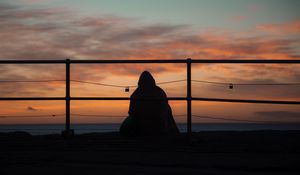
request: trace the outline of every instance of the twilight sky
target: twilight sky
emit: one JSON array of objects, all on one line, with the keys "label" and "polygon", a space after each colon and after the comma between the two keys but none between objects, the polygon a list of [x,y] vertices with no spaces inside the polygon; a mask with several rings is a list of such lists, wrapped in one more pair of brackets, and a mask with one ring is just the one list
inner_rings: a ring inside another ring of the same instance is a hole
[{"label": "twilight sky", "polygon": [[[150,0],[13,0],[0,0],[0,59],[138,59],[183,59],[187,58],[202,59],[300,59],[300,0]],[[232,83],[300,83],[300,65],[193,65],[193,80],[199,80]],[[146,69],[151,71],[158,82],[185,79],[185,65],[154,65],[81,65],[72,66],[71,79],[119,85],[136,85],[139,74]],[[300,122],[300,106],[290,105],[234,104],[224,103],[193,102],[193,114],[199,115],[242,120],[286,122]],[[300,100],[299,86],[236,86],[231,90],[225,85],[217,85],[193,83],[193,96],[200,97],[233,98],[282,100]],[[20,115],[31,116],[64,114],[64,102],[10,102],[0,101],[0,124],[17,123],[63,123],[64,116],[48,117],[3,117]],[[72,102],[72,114],[89,114],[84,116],[72,116],[72,122],[79,123],[120,122],[123,118],[113,117],[87,116],[93,115],[126,116],[129,102],[83,101]],[[0,65],[0,80],[64,80],[64,65]],[[17,96],[64,96],[64,82],[24,83],[0,83],[0,97]],[[134,89],[127,93],[121,88],[111,88],[72,82],[72,96],[129,96]],[[185,82],[179,82],[174,84],[165,84],[160,86],[167,91],[168,96],[185,96]],[[185,114],[185,102],[170,102],[175,114]],[[224,122],[219,120],[195,118],[194,122]],[[178,122],[185,122],[185,117],[175,117]]]}]

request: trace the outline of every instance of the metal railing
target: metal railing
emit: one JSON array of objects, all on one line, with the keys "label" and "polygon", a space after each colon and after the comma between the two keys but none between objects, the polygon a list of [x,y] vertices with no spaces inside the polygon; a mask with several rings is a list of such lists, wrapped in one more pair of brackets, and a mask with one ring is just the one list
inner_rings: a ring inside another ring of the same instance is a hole
[{"label": "metal railing", "polygon": [[65,81],[66,93],[65,97],[0,97],[0,101],[7,101],[40,100],[65,100],[66,104],[66,114],[65,133],[71,133],[70,118],[70,101],[73,100],[130,100],[130,97],[71,97],[70,92],[70,68],[71,64],[149,64],[158,63],[169,64],[171,63],[186,64],[187,86],[186,92],[187,96],[185,97],[170,97],[166,100],[178,100],[187,102],[187,135],[191,137],[192,129],[192,101],[203,101],[220,102],[243,103],[252,103],[275,104],[281,104],[300,105],[300,101],[292,101],[270,100],[237,99],[210,98],[196,98],[192,97],[192,75],[191,71],[193,63],[214,64],[300,64],[300,60],[220,60],[198,59],[192,59],[188,58],[183,60],[72,60],[68,59],[64,60],[0,60],[0,65],[3,64],[65,64],[66,68],[66,76]]}]

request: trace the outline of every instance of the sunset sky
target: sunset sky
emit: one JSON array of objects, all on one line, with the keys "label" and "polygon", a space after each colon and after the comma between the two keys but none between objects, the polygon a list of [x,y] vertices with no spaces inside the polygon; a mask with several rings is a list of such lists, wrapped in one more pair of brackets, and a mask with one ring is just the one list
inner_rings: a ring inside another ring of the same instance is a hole
[{"label": "sunset sky", "polygon": [[[300,59],[300,0],[294,0],[117,0],[0,0],[0,60],[37,59],[35,60],[52,59],[187,59]],[[210,81],[226,83],[225,85],[206,84],[193,82],[193,97],[200,97],[254,99],[283,100],[291,100],[300,101],[300,95],[299,86],[236,86],[229,90],[227,83],[295,83],[300,83],[300,65],[262,65],[194,64],[192,68],[192,80]],[[0,93],[0,97],[56,97],[65,95],[65,87],[63,81],[34,83],[5,83],[1,81],[10,80],[65,80],[65,65],[0,65]],[[171,64],[131,65],[71,65],[71,79],[125,86],[136,85],[140,73],[144,70],[149,70],[154,76],[157,82],[161,82],[186,79],[186,65]],[[290,105],[240,104],[209,102],[193,102],[193,114],[197,115],[231,119],[270,122],[300,122],[300,105]],[[0,124],[31,123],[64,123],[64,101],[0,101]],[[127,114],[129,101],[72,101],[72,114],[83,114],[83,116],[72,116],[72,123],[120,123]],[[71,96],[102,96],[129,97],[135,88],[131,88],[129,93],[122,88],[106,87],[75,82],[71,82]],[[164,84],[160,86],[166,91],[169,97],[185,97],[186,82],[178,82],[173,84]],[[186,101],[178,102],[170,101],[174,115],[186,115]],[[193,117],[193,122],[198,123],[226,121]],[[187,118],[180,116],[175,116],[177,122],[184,123]]]}]

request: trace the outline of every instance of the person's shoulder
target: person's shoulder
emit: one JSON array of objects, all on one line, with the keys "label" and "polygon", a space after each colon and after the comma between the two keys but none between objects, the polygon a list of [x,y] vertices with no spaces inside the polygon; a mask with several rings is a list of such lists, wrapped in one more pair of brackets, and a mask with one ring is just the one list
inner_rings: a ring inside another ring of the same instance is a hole
[{"label": "person's shoulder", "polygon": [[158,86],[156,86],[157,91],[159,92],[161,96],[167,96],[164,90]]},{"label": "person's shoulder", "polygon": [[140,95],[140,88],[138,87],[131,95],[130,97],[133,98],[139,95]]}]

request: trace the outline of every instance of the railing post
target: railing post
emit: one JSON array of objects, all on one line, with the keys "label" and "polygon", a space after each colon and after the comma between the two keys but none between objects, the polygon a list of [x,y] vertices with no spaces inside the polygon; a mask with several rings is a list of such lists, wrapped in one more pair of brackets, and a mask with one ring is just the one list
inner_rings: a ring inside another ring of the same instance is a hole
[{"label": "railing post", "polygon": [[191,80],[191,65],[192,61],[191,58],[188,58],[187,61],[187,135],[189,140],[190,140],[192,133],[192,97]]},{"label": "railing post", "polygon": [[66,59],[66,83],[65,81],[66,85],[65,84],[66,88],[66,94],[65,98],[66,104],[66,116],[65,131],[62,132],[64,133],[62,133],[64,137],[66,137],[73,136],[74,134],[74,130],[71,130],[70,125],[70,60],[68,59]]}]

